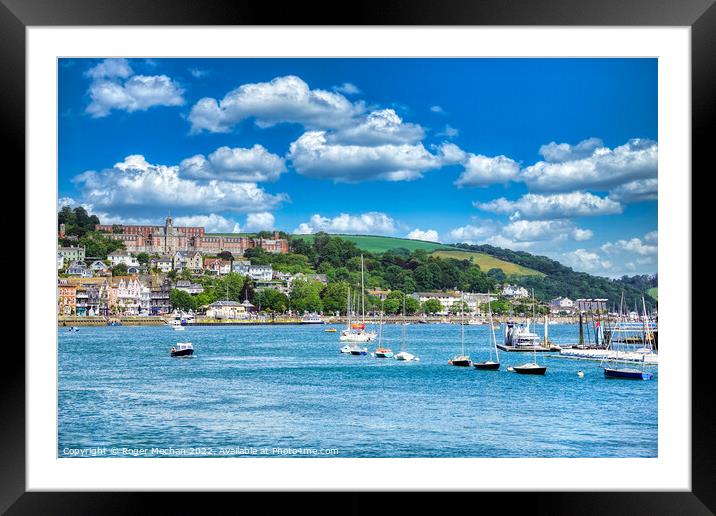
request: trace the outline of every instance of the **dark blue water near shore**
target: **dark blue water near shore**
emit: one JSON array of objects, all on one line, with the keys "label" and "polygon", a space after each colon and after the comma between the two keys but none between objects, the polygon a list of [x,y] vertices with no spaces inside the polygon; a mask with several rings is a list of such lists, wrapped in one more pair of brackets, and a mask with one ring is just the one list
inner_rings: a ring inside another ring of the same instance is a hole
[{"label": "dark blue water near shore", "polygon": [[[113,456],[134,456],[132,450],[144,450],[150,456],[162,456],[156,449],[183,449],[202,456],[244,456],[246,448],[338,449],[336,457],[657,457],[657,374],[652,381],[605,380],[598,363],[539,356],[539,361],[549,367],[545,377],[522,376],[507,371],[507,367],[531,361],[532,354],[501,353],[502,370],[491,372],[449,366],[446,361],[460,350],[460,328],[456,325],[412,325],[408,326],[409,350],[422,358],[419,364],[339,354],[338,333],[324,333],[324,326],[250,327],[192,327],[178,333],[167,327],[84,327],[72,333],[59,329],[58,456],[66,457],[90,446],[116,450]],[[467,326],[466,349],[473,359],[484,359],[488,327]],[[576,340],[574,325],[550,325],[550,338],[559,344]],[[192,341],[197,355],[188,359],[171,359],[168,351],[176,341]],[[386,324],[384,332],[393,351],[398,351],[400,326]],[[586,373],[581,380],[576,373],[580,369]]]}]

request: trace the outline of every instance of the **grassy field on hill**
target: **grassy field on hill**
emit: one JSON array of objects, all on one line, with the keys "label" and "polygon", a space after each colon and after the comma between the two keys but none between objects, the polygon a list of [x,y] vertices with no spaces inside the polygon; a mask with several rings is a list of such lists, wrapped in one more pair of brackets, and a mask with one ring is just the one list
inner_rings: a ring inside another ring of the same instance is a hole
[{"label": "grassy field on hill", "polygon": [[[361,249],[373,253],[381,253],[390,249],[403,248],[413,251],[418,249],[422,249],[428,251],[432,251],[441,249],[445,250],[454,249],[453,247],[438,243],[432,242],[380,236],[354,235],[332,234],[341,238],[355,243]],[[313,235],[292,235],[309,241],[313,241]]]},{"label": "grassy field on hill", "polygon": [[500,259],[483,253],[472,252],[460,250],[455,250],[453,247],[453,250],[438,250],[430,254],[441,258],[452,258],[462,260],[471,260],[480,267],[482,271],[486,272],[493,268],[498,268],[503,270],[508,275],[535,276],[544,276],[543,273],[509,262]]},{"label": "grassy field on hill", "polygon": [[[460,260],[472,260],[485,272],[493,268],[500,268],[508,275],[531,275],[544,276],[540,272],[509,262],[502,260],[486,254],[459,250],[451,246],[439,243],[391,237],[359,235],[333,235],[355,243],[362,250],[373,253],[381,253],[391,249],[404,248],[413,251],[419,249],[427,251],[433,256],[444,258],[452,258]],[[312,235],[293,235],[310,241],[314,240]]]},{"label": "grassy field on hill", "polygon": [[647,294],[653,298],[658,301],[658,287],[654,287],[647,290]]}]

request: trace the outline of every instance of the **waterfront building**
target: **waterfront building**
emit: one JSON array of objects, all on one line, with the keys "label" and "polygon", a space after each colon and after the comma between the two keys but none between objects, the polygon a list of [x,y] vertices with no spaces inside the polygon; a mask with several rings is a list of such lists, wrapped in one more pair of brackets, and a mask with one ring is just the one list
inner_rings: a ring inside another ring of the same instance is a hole
[{"label": "waterfront building", "polygon": [[68,247],[58,247],[57,252],[63,256],[64,260],[70,262],[77,261],[85,259],[85,248],[77,246],[72,246]]},{"label": "waterfront building", "polygon": [[76,307],[76,296],[77,286],[68,282],[66,279],[60,279],[58,286],[58,313],[61,315],[74,315]]},{"label": "waterfront building", "polygon": [[409,295],[417,300],[421,305],[428,300],[434,299],[441,303],[442,308],[439,314],[445,315],[449,313],[454,303],[459,302],[461,295],[459,291],[451,291],[447,292],[417,292]]},{"label": "waterfront building", "polygon": [[482,293],[478,293],[464,292],[463,295],[463,299],[467,307],[468,311],[472,312],[476,312],[478,314],[482,314],[483,310],[482,309],[483,305],[487,304],[488,300],[493,301],[497,300],[497,296],[492,294]]},{"label": "waterfront building", "polygon": [[119,313],[127,315],[138,315],[139,311],[142,285],[136,276],[120,276],[112,278],[111,283],[112,288],[115,292],[112,297],[114,301],[114,305]]},{"label": "waterfront building", "polygon": [[223,319],[236,319],[245,318],[247,314],[246,308],[244,304],[235,301],[227,300],[218,300],[206,307],[206,316],[210,318]]}]

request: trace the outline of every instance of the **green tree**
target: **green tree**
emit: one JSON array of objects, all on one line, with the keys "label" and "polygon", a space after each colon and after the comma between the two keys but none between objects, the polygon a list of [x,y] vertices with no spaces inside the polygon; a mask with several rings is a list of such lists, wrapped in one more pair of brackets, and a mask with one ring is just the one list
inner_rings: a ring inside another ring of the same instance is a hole
[{"label": "green tree", "polygon": [[234,259],[232,253],[229,251],[223,251],[217,254],[217,258],[221,258],[228,261],[232,261]]},{"label": "green tree", "polygon": [[297,279],[292,282],[292,288],[290,298],[292,311],[293,310],[299,313],[306,312],[321,312],[323,308],[320,295],[323,285],[319,282]]},{"label": "green tree", "polygon": [[196,306],[195,300],[190,294],[184,291],[176,289],[170,289],[170,303],[173,309],[184,310],[182,311],[195,310]]},{"label": "green tree", "polygon": [[336,282],[334,283],[329,283],[321,292],[321,298],[324,311],[328,313],[340,312],[342,314],[346,314],[347,304],[347,298],[349,285],[345,282]]},{"label": "green tree", "polygon": [[124,276],[128,274],[128,269],[127,265],[123,263],[120,263],[111,268],[112,276]]},{"label": "green tree", "polygon": [[492,278],[497,282],[499,283],[503,283],[507,280],[507,276],[503,270],[499,268],[491,268],[487,273],[488,276]]},{"label": "green tree", "polygon": [[256,293],[254,304],[263,311],[279,313],[287,312],[289,299],[285,294],[273,289],[264,289]]},{"label": "green tree", "polygon": [[142,252],[136,255],[137,260],[140,264],[145,265],[149,262],[150,258],[148,253]]},{"label": "green tree", "polygon": [[427,314],[433,314],[441,312],[443,308],[441,303],[436,299],[427,299],[423,304],[423,311]]},{"label": "green tree", "polygon": [[413,315],[418,312],[420,308],[420,304],[418,300],[413,297],[407,296],[405,300],[405,311],[406,315]]},{"label": "green tree", "polygon": [[500,315],[508,313],[511,309],[511,303],[507,300],[503,298],[499,298],[496,300],[491,302],[491,309],[494,314]]},{"label": "green tree", "polygon": [[449,312],[452,314],[459,314],[461,311],[461,306],[462,308],[462,312],[465,313],[469,313],[470,309],[466,301],[455,301],[450,307]]}]

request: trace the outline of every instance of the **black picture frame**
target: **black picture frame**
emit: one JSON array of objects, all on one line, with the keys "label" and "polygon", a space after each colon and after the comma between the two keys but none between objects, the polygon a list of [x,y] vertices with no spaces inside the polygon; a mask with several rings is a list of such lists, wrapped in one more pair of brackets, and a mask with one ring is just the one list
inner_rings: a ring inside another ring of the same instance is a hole
[{"label": "black picture frame", "polygon": [[[3,80],[0,80],[0,130],[5,149],[16,158],[16,170],[25,170],[25,30],[28,26],[141,25],[488,25],[615,26],[691,26],[692,76],[692,171],[709,169],[709,128],[713,128],[716,103],[716,7],[713,0],[593,0],[506,0],[431,2],[426,0],[366,2],[354,5],[322,2],[277,4],[253,2],[166,0],[0,0],[0,49]],[[691,492],[479,493],[461,498],[464,510],[491,506],[535,514],[712,514],[716,509],[716,463],[710,409],[712,405],[709,364],[713,363],[713,343],[701,342],[706,345],[692,347],[692,488]],[[209,507],[203,496],[171,493],[111,493],[25,492],[25,350],[14,341],[3,348],[2,401],[0,492],[0,509],[10,514],[73,514],[142,513],[150,511],[149,499],[161,503],[161,513],[189,512],[193,506],[206,513]],[[259,493],[212,494],[230,501],[232,513],[241,509],[234,504],[239,496],[243,507],[260,507],[268,497],[276,510],[276,496]],[[379,494],[346,494],[339,503],[347,510],[355,512],[375,509]],[[322,506],[336,510],[335,503],[326,503],[322,494],[302,493],[291,502],[315,512]],[[400,498],[402,513],[424,504],[423,493]],[[18,181],[16,192],[24,191],[23,183]],[[682,321],[691,334],[691,321]],[[683,279],[692,284],[690,273]]]}]

